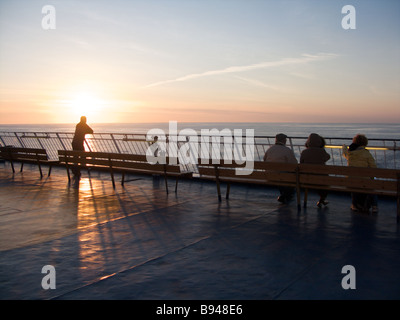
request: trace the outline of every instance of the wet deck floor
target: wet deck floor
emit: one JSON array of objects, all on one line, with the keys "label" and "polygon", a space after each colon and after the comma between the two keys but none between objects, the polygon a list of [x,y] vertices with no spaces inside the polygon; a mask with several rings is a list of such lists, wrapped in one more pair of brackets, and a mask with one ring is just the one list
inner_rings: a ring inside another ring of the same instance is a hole
[{"label": "wet deck floor", "polygon": [[[0,164],[0,299],[207,299],[262,299],[400,299],[400,231],[396,219],[396,204],[394,199],[380,199],[380,211],[376,216],[349,212],[350,195],[329,194],[330,205],[321,210],[315,207],[316,195],[311,194],[307,210],[298,212],[295,203],[281,206],[276,200],[276,190],[249,186],[232,186],[231,199],[218,202],[214,183],[195,180],[181,181],[177,193],[166,194],[163,180],[145,176],[122,187],[118,182],[115,191],[107,173],[92,172],[90,176],[84,171],[81,180],[69,184],[64,168],[54,168],[51,176],[40,179],[36,166],[26,166],[23,173],[12,174],[9,165]],[[53,265],[56,271],[56,289],[43,290],[41,284],[44,275],[41,271],[44,265]],[[354,265],[356,289],[343,290],[341,268],[346,265]],[[170,180],[171,190],[175,181]]]}]

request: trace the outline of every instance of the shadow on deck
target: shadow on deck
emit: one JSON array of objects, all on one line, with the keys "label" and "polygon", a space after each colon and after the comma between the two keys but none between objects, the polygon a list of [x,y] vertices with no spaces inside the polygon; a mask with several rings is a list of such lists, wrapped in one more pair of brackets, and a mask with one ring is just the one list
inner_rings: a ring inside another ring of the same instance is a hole
[{"label": "shadow on deck", "polygon": [[[93,172],[89,175],[84,171],[81,179],[68,185],[65,169],[54,167],[52,176],[40,179],[35,166],[13,175],[8,165],[1,164],[0,173],[0,299],[136,299],[145,300],[162,299],[192,300],[205,299],[263,300],[276,299],[292,300],[307,299],[400,299],[400,247],[399,226],[396,222],[396,202],[392,199],[379,199],[380,212],[374,216],[350,212],[350,195],[330,194],[328,207],[320,209],[314,206],[318,196],[310,193],[308,209],[298,212],[295,202],[282,206],[276,201],[277,191],[273,188],[232,185],[230,200],[217,201],[215,183],[192,179],[181,181],[177,193],[166,194],[162,178],[145,176],[122,187],[119,183],[114,190],[107,173]],[[353,265],[356,271],[356,289],[343,290],[341,283],[344,276],[341,272],[344,265]],[[44,275],[41,271],[44,265],[53,265],[56,271],[56,289],[43,290],[41,284]]]}]

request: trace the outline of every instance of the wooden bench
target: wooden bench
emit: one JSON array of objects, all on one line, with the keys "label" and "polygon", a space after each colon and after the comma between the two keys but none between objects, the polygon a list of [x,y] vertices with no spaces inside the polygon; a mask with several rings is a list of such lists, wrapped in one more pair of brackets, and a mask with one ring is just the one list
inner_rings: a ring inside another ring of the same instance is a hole
[{"label": "wooden bench", "polygon": [[110,173],[113,186],[115,189],[115,180],[114,173],[118,172],[122,173],[121,185],[129,181],[125,179],[125,175],[130,173],[160,175],[164,176],[166,190],[168,194],[168,188],[167,177],[176,177],[175,192],[177,192],[179,177],[191,177],[193,172],[182,172],[179,164],[168,164],[173,159],[167,158],[167,164],[149,164],[145,155],[122,154],[116,153],[92,152],[71,151],[59,150],[58,152],[60,163],[65,165],[69,181],[71,180],[70,171],[71,167],[90,169],[104,169],[109,171]]},{"label": "wooden bench", "polygon": [[371,168],[304,164],[270,163],[256,161],[254,164],[254,170],[251,174],[241,176],[237,174],[236,169],[244,167],[233,164],[199,164],[199,172],[202,178],[209,179],[216,181],[218,197],[221,201],[221,191],[220,186],[221,182],[227,182],[227,188],[226,198],[229,198],[230,187],[231,183],[243,183],[260,184],[274,186],[286,186],[295,188],[297,195],[297,205],[299,210],[301,210],[301,200],[300,198],[301,190],[304,189],[304,207],[307,206],[308,189],[323,190],[338,192],[350,192],[370,194],[385,196],[395,197],[397,201],[397,220],[400,221],[400,170],[393,169]]},{"label": "wooden bench", "polygon": [[53,165],[59,162],[56,160],[49,160],[45,149],[30,148],[26,148],[14,147],[7,146],[5,147],[0,147],[0,158],[1,158],[7,161],[10,161],[13,173],[15,173],[14,162],[20,162],[21,164],[20,172],[24,171],[23,170],[24,163],[33,163],[38,165],[39,170],[41,178],[43,177],[43,174],[41,165],[44,164],[49,165],[49,169],[48,176],[52,175],[51,174],[51,170]]},{"label": "wooden bench", "polygon": [[338,192],[351,192],[393,197],[397,198],[397,217],[400,218],[400,170],[392,169],[357,167],[322,165],[299,164],[299,184],[301,188],[305,189],[304,198],[304,207],[307,207],[307,189],[319,189]]},{"label": "wooden bench", "polygon": [[[298,189],[298,168],[296,164],[282,163],[276,163],[260,161],[255,161],[253,171],[247,175],[238,175],[238,170],[244,170],[245,164],[241,165],[226,163],[222,161],[218,164],[204,164],[199,159],[199,173],[202,178],[216,181],[218,198],[221,200],[221,182],[227,182],[226,196],[227,200],[229,198],[231,183],[240,183],[259,184],[264,185],[290,187]],[[297,191],[298,204],[300,206],[300,193]]]}]

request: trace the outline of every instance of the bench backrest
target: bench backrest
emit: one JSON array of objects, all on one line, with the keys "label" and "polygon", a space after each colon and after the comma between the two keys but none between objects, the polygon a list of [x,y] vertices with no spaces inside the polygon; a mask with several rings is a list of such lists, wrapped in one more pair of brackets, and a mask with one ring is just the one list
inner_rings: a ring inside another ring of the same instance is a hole
[{"label": "bench backrest", "polygon": [[[255,161],[253,168],[250,174],[246,174],[240,175],[240,170],[245,170],[245,164],[241,165],[238,165],[234,163],[227,163],[223,161],[217,164],[205,164],[199,161],[198,169],[202,178],[214,179],[218,179],[221,181],[266,184],[288,186],[296,186],[297,178],[297,164],[281,163],[276,163],[260,161]],[[246,170],[244,173],[248,173]]]},{"label": "bench backrest", "polygon": [[71,165],[78,164],[115,169],[128,169],[146,172],[156,172],[161,173],[165,172],[172,173],[180,173],[180,168],[179,164],[168,164],[171,163],[176,163],[171,161],[173,159],[167,159],[167,164],[152,164],[148,162],[145,155],[127,154],[96,152],[68,151],[70,150],[59,150],[58,153],[60,162]]},{"label": "bench backrest", "polygon": [[47,154],[45,149],[31,148],[9,147],[0,147],[0,157],[6,160],[13,161],[46,161],[47,159]]},{"label": "bench backrest", "polygon": [[400,170],[392,169],[356,167],[305,164],[299,164],[299,182],[301,187],[306,188],[315,188],[335,190],[341,190],[345,191],[370,193],[386,195],[397,195],[399,186]]},{"label": "bench backrest", "polygon": [[234,164],[227,164],[222,162],[218,164],[199,164],[199,173],[203,178],[229,182],[243,182],[287,186],[302,188],[334,190],[339,191],[373,193],[377,194],[397,196],[399,192],[400,170],[392,169],[373,168],[338,166],[307,164],[299,164],[277,163],[259,161],[255,161],[252,174],[242,176],[237,174],[236,168],[245,167]]}]

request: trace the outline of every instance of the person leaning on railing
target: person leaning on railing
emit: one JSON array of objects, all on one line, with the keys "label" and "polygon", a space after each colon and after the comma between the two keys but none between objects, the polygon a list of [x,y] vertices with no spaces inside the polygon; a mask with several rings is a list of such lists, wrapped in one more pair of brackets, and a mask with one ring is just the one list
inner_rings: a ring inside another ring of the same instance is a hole
[{"label": "person leaning on railing", "polygon": [[[368,140],[366,136],[362,134],[357,134],[353,139],[352,144],[348,147],[345,145],[342,146],[343,156],[348,160],[348,166],[363,167],[367,167],[376,168],[377,166],[375,161],[373,157],[369,151],[365,148],[368,144]],[[369,205],[369,201],[372,207],[372,213],[378,213],[377,195],[368,195],[356,193],[352,193],[352,202],[351,209],[354,211],[363,211],[368,210]]]},{"label": "person leaning on railing", "polygon": [[[72,143],[72,149],[75,151],[85,151],[84,145],[85,137],[86,134],[93,134],[93,129],[87,125],[87,119],[84,115],[80,118],[80,122],[76,125],[75,132]],[[80,172],[79,168],[73,168],[72,171],[75,176],[80,176]]]}]

